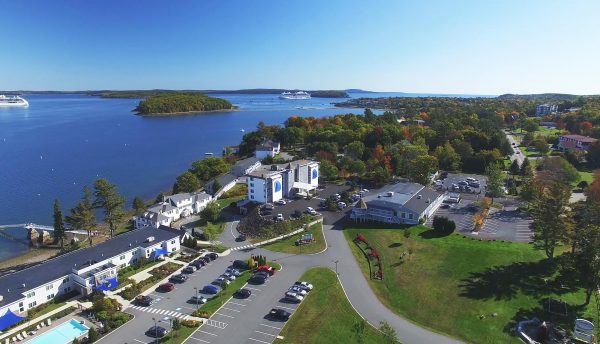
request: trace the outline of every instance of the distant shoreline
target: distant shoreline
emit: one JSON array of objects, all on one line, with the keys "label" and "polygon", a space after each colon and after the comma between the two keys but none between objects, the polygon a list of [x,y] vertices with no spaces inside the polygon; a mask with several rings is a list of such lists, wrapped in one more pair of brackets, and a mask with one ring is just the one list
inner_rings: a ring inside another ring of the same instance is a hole
[{"label": "distant shoreline", "polygon": [[178,112],[156,113],[148,113],[148,114],[137,112],[135,110],[131,110],[137,115],[143,117],[161,117],[180,116],[201,114],[221,112],[226,112],[239,111],[239,107],[235,106],[230,109],[207,110],[203,111],[194,111]]}]

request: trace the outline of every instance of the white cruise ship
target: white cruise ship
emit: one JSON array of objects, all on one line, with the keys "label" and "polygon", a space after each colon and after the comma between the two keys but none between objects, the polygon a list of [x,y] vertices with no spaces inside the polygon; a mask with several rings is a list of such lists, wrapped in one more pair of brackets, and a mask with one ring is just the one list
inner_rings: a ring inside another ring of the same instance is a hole
[{"label": "white cruise ship", "polygon": [[0,95],[0,107],[28,107],[29,103],[24,99],[18,96],[10,96]]},{"label": "white cruise ship", "polygon": [[300,99],[311,99],[311,95],[308,93],[304,91],[300,91],[296,92],[283,92],[280,96],[280,98],[285,99],[291,99],[295,100]]}]

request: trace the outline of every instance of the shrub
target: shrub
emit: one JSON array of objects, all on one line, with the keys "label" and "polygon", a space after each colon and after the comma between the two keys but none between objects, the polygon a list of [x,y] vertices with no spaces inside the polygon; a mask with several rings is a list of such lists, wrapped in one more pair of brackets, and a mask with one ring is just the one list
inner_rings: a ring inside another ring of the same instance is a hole
[{"label": "shrub", "polygon": [[181,325],[191,328],[198,327],[200,324],[200,322],[195,320],[191,320],[187,319],[189,320],[183,320],[181,321]]},{"label": "shrub", "polygon": [[88,343],[92,343],[99,339],[99,335],[97,331],[94,327],[91,327],[88,332]]},{"label": "shrub", "polygon": [[211,314],[210,312],[199,310],[197,310],[192,313],[192,316],[196,317],[205,318],[210,318]]},{"label": "shrub", "polygon": [[448,235],[452,233],[453,233],[456,228],[456,225],[454,221],[450,220],[446,217],[442,216],[434,216],[432,225],[433,225],[434,230],[444,235]]}]

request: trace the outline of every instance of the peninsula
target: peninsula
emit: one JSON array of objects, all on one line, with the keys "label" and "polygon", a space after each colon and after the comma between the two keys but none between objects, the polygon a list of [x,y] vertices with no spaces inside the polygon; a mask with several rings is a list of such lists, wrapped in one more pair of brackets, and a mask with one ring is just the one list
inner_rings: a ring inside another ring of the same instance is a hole
[{"label": "peninsula", "polygon": [[226,111],[236,109],[229,101],[223,99],[210,97],[200,93],[183,93],[168,93],[151,96],[141,101],[134,111],[143,116],[162,115],[169,115],[218,111]]}]

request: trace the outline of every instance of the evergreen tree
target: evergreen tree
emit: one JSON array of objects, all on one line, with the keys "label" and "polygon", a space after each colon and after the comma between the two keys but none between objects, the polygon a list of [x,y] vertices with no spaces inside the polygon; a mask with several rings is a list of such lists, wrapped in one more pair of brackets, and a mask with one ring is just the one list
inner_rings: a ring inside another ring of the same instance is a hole
[{"label": "evergreen tree", "polygon": [[504,184],[504,173],[500,167],[498,163],[492,163],[486,168],[487,184],[487,192],[493,197],[497,197],[502,196],[503,192],[502,188]]},{"label": "evergreen tree", "polygon": [[593,294],[597,289],[600,284],[600,227],[597,225],[588,225],[578,230],[576,237],[576,246],[577,248],[574,261],[575,269],[579,275],[579,280],[586,292],[586,298],[585,305],[588,305]]},{"label": "evergreen tree", "polygon": [[96,227],[96,222],[93,210],[92,193],[88,187],[84,185],[83,192],[83,198],[75,207],[70,210],[70,215],[65,218],[66,223],[73,229],[86,230],[90,247],[93,243],[93,233]]},{"label": "evergreen tree", "polygon": [[532,173],[532,168],[531,166],[528,158],[525,158],[522,163],[520,167],[520,174],[524,176],[529,174]]},{"label": "evergreen tree", "polygon": [[64,240],[66,235],[64,223],[62,213],[60,207],[59,200],[55,198],[53,207],[54,231],[54,238],[55,242],[60,241],[61,250],[64,250]]},{"label": "evergreen tree", "polygon": [[94,182],[95,193],[95,200],[93,204],[95,208],[103,209],[104,213],[104,221],[109,224],[110,237],[114,237],[114,232],[125,216],[123,206],[125,202],[125,198],[118,193],[116,186],[110,183],[105,179],[99,179]]},{"label": "evergreen tree", "polygon": [[513,160],[509,168],[509,172],[513,175],[518,175],[521,173],[521,169],[520,167],[517,159]]},{"label": "evergreen tree", "polygon": [[146,208],[144,200],[141,197],[137,196],[133,199],[132,206],[135,215],[138,216],[143,214]]}]

